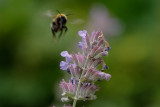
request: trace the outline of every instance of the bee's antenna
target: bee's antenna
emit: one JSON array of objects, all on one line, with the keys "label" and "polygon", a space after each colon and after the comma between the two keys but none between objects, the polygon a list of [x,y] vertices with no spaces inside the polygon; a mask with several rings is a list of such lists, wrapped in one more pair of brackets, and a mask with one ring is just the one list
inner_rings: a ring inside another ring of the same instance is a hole
[{"label": "bee's antenna", "polygon": [[74,14],[68,14],[65,16],[69,16]]},{"label": "bee's antenna", "polygon": [[62,14],[58,11],[60,10],[55,10],[60,14]]}]

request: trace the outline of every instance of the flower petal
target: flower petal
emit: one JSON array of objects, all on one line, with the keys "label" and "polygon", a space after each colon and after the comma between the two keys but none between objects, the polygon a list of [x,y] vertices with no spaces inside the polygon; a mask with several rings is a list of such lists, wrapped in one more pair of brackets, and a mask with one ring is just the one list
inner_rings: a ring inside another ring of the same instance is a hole
[{"label": "flower petal", "polygon": [[67,51],[62,51],[61,54],[62,57],[66,57],[70,56]]},{"label": "flower petal", "polygon": [[84,38],[86,36],[87,32],[86,30],[82,30],[84,31],[80,31],[78,32],[79,36],[80,36]]},{"label": "flower petal", "polygon": [[61,61],[60,64],[60,69],[63,70],[67,70],[68,66],[68,63],[67,63],[63,61]]}]

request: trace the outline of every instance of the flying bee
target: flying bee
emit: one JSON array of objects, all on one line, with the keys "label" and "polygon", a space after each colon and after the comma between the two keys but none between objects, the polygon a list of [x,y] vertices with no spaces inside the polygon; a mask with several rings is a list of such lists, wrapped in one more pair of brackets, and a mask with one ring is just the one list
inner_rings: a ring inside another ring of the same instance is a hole
[{"label": "flying bee", "polygon": [[68,28],[66,26],[67,20],[67,16],[69,15],[61,14],[57,9],[58,14],[56,16],[53,20],[51,24],[51,30],[54,38],[55,37],[57,36],[55,35],[58,31],[59,33],[60,31],[59,38],[62,36],[63,32],[64,29],[65,33],[67,32]]},{"label": "flying bee", "polygon": [[[53,37],[57,37],[58,32],[59,34],[58,36],[59,38],[68,31],[68,29],[66,25],[69,21],[69,25],[73,26],[71,25],[79,25],[84,23],[84,20],[80,18],[77,18],[77,15],[69,14],[64,14],[60,13],[57,9],[58,14],[53,12],[54,11],[48,10],[44,12],[43,11],[42,15],[45,16],[52,18],[53,18],[52,22],[50,26]],[[73,15],[73,16],[67,19],[67,18],[69,15]],[[73,29],[77,28],[74,26]],[[65,11],[67,10],[66,8]],[[67,13],[69,12],[64,12]]]}]

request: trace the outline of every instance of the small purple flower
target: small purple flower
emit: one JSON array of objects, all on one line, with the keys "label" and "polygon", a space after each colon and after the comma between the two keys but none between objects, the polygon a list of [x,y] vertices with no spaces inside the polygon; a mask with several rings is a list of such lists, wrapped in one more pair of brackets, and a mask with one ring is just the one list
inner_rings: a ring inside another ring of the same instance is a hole
[{"label": "small purple flower", "polygon": [[111,76],[110,74],[107,74],[103,72],[99,72],[99,76],[103,79],[106,79],[108,82],[110,80]]},{"label": "small purple flower", "polygon": [[66,62],[62,61],[60,63],[60,69],[63,70],[67,70],[68,69],[68,65],[70,65]]},{"label": "small purple flower", "polygon": [[78,33],[81,38],[82,36],[82,42],[78,42],[80,43],[78,45],[80,49],[85,49],[87,46],[86,35],[87,37],[87,31],[85,30],[81,31],[78,32]]},{"label": "small purple flower", "polygon": [[66,62],[70,63],[72,59],[72,56],[70,54],[69,55],[67,51],[62,51],[61,54],[61,56],[66,58]]},{"label": "small purple flower", "polygon": [[108,82],[110,80],[111,76],[110,74],[105,74],[105,78]]},{"label": "small purple flower", "polygon": [[81,36],[82,38],[86,38],[85,37],[87,33],[87,31],[85,30],[81,31],[78,32],[79,36]]},{"label": "small purple flower", "polygon": [[102,56],[107,56],[108,55],[108,51],[103,51],[102,54]]},{"label": "small purple flower", "polygon": [[62,57],[70,57],[70,56],[67,51],[62,51],[61,54]]},{"label": "small purple flower", "polygon": [[82,48],[83,43],[81,42],[80,43],[79,41],[78,46],[81,50]]},{"label": "small purple flower", "polygon": [[61,61],[60,64],[60,69],[63,70],[68,70],[68,66],[72,63],[70,63],[72,60],[72,56],[70,54],[69,55],[67,51],[62,51],[61,54],[61,56],[66,58],[66,63],[65,61]]}]

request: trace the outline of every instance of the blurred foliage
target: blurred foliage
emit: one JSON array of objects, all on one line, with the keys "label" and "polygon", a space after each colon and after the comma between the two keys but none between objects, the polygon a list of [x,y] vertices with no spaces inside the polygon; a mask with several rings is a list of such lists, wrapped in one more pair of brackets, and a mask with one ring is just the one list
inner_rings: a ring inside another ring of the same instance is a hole
[{"label": "blurred foliage", "polygon": [[57,0],[59,1],[51,0],[0,0],[0,107],[44,107],[55,105],[60,106],[64,104],[60,100],[60,93],[58,84],[62,78],[66,78],[67,74],[59,69],[59,61],[64,60],[60,55],[61,50],[69,50],[69,52],[78,51],[77,47],[77,43],[80,38],[78,37],[77,32],[79,30],[86,29],[86,24],[76,25],[67,24],[69,30],[65,36],[58,41],[53,40],[50,30],[50,22],[53,20],[42,14],[48,10],[56,11],[57,9],[63,12],[68,9],[74,14],[73,17],[82,18],[87,23],[91,6],[96,3],[101,3],[106,6],[110,13],[121,20],[125,26],[125,31],[120,35],[106,37],[112,48],[106,61],[110,69],[106,71],[110,73],[113,76],[109,82],[103,81],[99,83],[100,89],[97,93],[98,98],[94,101],[78,102],[77,106],[82,107],[82,105],[89,107],[160,107],[160,87],[159,83],[160,69],[160,51],[159,47],[160,33],[160,13],[159,15],[160,7],[160,0],[102,0],[88,0],[84,1],[80,0]]}]

